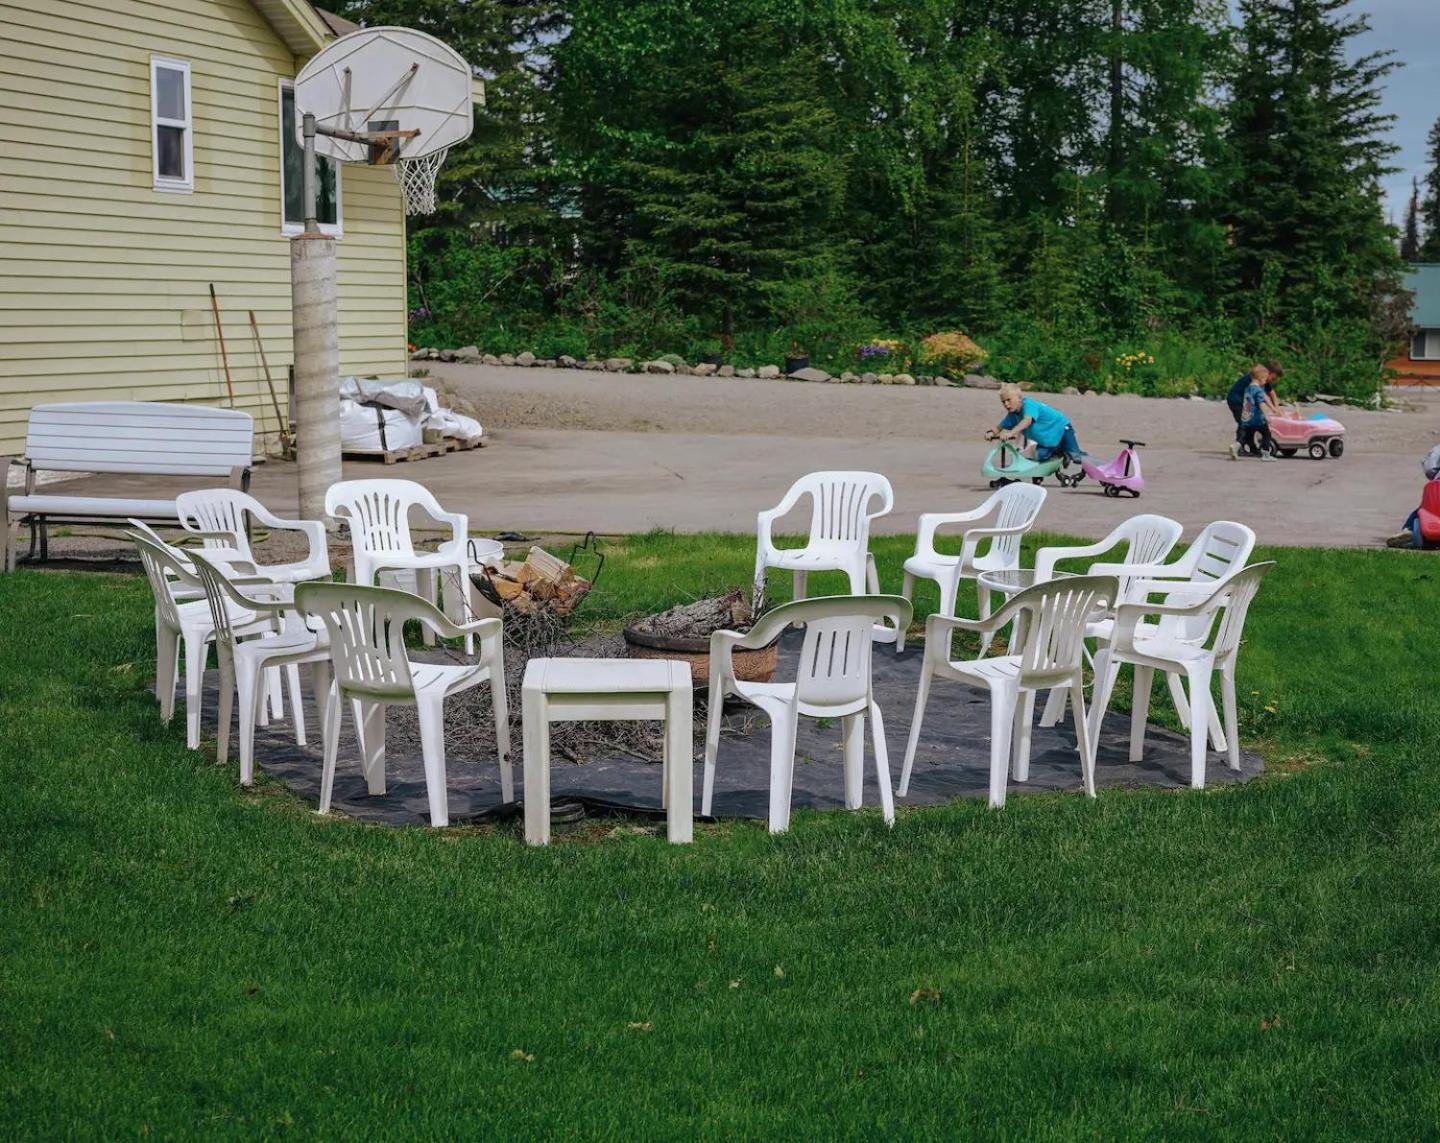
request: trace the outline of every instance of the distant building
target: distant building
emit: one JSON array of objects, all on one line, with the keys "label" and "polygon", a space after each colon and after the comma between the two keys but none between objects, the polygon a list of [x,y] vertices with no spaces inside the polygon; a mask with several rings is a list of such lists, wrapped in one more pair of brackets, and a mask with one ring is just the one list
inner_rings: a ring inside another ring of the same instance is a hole
[{"label": "distant building", "polygon": [[1414,330],[1407,351],[1389,362],[1389,367],[1397,372],[1396,383],[1440,385],[1440,263],[1417,263],[1410,266],[1405,277],[1405,288],[1414,293],[1411,315]]}]

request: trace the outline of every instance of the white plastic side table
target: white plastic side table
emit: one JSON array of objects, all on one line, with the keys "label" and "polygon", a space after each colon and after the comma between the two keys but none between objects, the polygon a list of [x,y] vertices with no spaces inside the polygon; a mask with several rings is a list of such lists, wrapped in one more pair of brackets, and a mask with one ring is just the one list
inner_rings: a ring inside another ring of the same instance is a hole
[{"label": "white plastic side table", "polygon": [[531,845],[547,845],[550,839],[550,766],[549,727],[551,722],[589,720],[664,720],[665,745],[662,772],[662,805],[667,811],[667,837],[672,844],[693,841],[693,713],[690,665],[680,661],[576,658],[535,658],[528,661],[522,687],[524,802],[525,840]]}]

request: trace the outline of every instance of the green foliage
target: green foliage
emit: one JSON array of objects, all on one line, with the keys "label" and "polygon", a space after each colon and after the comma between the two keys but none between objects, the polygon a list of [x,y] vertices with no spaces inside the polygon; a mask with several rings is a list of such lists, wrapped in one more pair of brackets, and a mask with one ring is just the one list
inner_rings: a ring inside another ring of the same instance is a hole
[{"label": "green foliage", "polygon": [[[1350,50],[1365,23],[1340,0],[1244,0],[1236,23],[1227,0],[838,0],[818,6],[779,0],[549,0],[481,6],[429,0],[349,0],[347,15],[424,27],[453,42],[486,72],[490,98],[473,140],[445,165],[442,212],[413,227],[414,341],[473,342],[489,349],[723,357],[738,365],[776,363],[794,349],[831,371],[855,366],[854,345],[879,336],[914,344],[940,330],[961,329],[999,350],[995,370],[1053,388],[1069,385],[1208,393],[1232,366],[1259,352],[1287,356],[1294,385],[1368,400],[1384,380],[1382,364],[1406,326],[1392,233],[1380,215],[1378,181],[1390,154],[1377,96],[1391,61]],[[1417,226],[1432,257],[1440,237],[1440,123]],[[1117,375],[1112,359],[1138,348],[1156,357],[1155,376]]]},{"label": "green foliage", "polygon": [[1420,206],[1419,222],[1421,234],[1416,253],[1417,260],[1424,262],[1440,262],[1440,118],[1432,126],[1427,139],[1427,160],[1428,166],[1424,181],[1424,191]]}]

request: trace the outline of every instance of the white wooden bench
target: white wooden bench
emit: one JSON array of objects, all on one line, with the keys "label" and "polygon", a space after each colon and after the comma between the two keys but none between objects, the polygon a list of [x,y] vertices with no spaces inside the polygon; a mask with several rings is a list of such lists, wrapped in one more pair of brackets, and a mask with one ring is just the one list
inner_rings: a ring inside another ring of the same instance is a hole
[{"label": "white wooden bench", "polygon": [[[0,458],[0,492],[7,521],[3,570],[13,570],[16,564],[15,541],[22,523],[30,525],[32,558],[39,541],[41,560],[47,557],[49,523],[111,524],[133,517],[155,522],[178,524],[175,501],[37,493],[37,471],[191,476],[199,478],[227,477],[232,487],[247,489],[253,452],[253,417],[237,410],[169,403],[116,401],[41,404],[31,408],[24,456],[16,462]],[[11,462],[26,466],[23,492],[12,495],[8,487],[8,469]]]}]

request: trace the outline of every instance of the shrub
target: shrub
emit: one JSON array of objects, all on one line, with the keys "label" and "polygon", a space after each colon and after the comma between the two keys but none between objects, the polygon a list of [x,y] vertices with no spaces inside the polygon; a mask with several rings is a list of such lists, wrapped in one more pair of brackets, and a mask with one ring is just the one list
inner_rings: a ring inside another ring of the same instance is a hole
[{"label": "shrub", "polygon": [[933,334],[921,340],[916,359],[919,364],[934,371],[958,376],[983,364],[989,356],[987,351],[960,330]]}]

